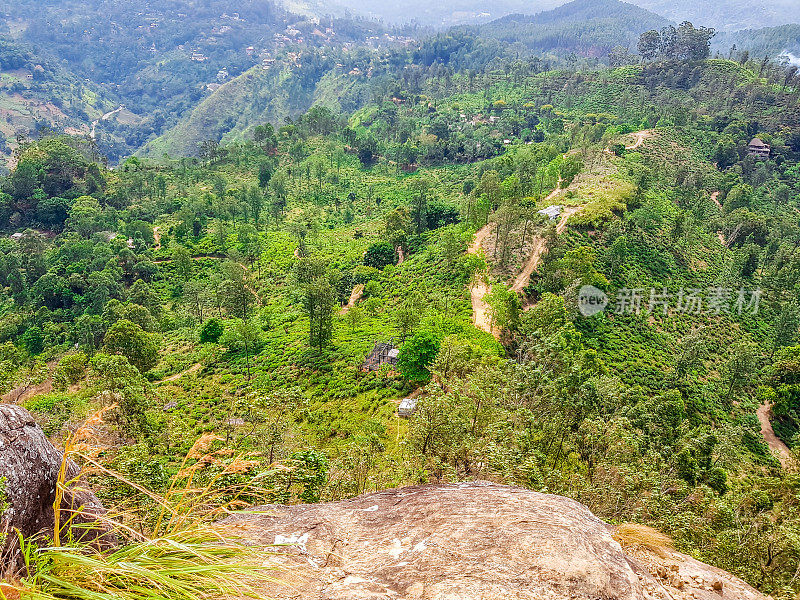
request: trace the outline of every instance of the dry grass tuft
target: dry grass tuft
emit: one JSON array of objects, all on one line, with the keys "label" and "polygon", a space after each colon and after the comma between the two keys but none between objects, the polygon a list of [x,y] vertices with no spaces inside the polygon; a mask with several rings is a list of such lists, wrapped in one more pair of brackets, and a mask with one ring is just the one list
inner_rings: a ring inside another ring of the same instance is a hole
[{"label": "dry grass tuft", "polygon": [[662,558],[666,557],[666,550],[670,550],[674,548],[674,544],[671,538],[665,534],[649,526],[633,523],[624,523],[616,527],[612,537],[624,548],[642,548],[650,551]]},{"label": "dry grass tuft", "polygon": [[[203,486],[196,485],[194,481],[197,470],[186,465],[189,460],[196,460],[201,467],[214,460],[209,449],[218,438],[205,434],[195,443],[166,493],[159,495],[132,482],[100,463],[101,448],[94,434],[103,424],[104,414],[113,406],[95,414],[66,442],[54,506],[56,521],[51,547],[39,547],[28,540],[21,540],[25,576],[18,581],[0,582],[0,600],[220,600],[232,598],[261,598],[263,589],[275,580],[275,570],[263,567],[262,551],[237,543],[229,531],[224,537],[211,525],[214,521],[246,506],[241,496],[257,493],[257,482],[252,481],[237,487],[224,487],[219,480],[224,473],[245,473],[256,464],[246,455],[236,457],[222,474]],[[139,530],[127,524],[146,523],[134,512],[119,513],[117,517],[98,517],[103,521],[90,526],[113,533],[122,542],[110,548],[77,539],[69,532],[74,515],[61,522],[63,494],[78,482],[65,480],[69,459],[76,459],[84,464],[84,472],[102,473],[148,496],[159,507],[160,515],[153,526]]]}]

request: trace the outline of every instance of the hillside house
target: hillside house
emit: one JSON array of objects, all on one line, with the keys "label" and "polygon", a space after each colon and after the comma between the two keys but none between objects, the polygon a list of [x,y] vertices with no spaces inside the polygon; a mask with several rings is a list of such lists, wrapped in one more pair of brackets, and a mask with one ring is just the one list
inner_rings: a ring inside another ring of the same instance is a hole
[{"label": "hillside house", "polygon": [[761,160],[765,160],[769,159],[771,151],[771,147],[760,139],[755,137],[748,145],[748,155],[753,156]]},{"label": "hillside house", "polygon": [[537,211],[539,215],[540,214],[548,217],[550,221],[554,221],[560,216],[562,208],[560,205],[553,205],[544,209]]},{"label": "hillside house", "polygon": [[407,397],[402,400],[398,408],[398,416],[405,418],[409,418],[413,415],[416,410],[417,406],[417,398]]},{"label": "hillside house", "polygon": [[395,347],[393,338],[388,343],[379,342],[376,343],[371,353],[366,358],[362,366],[362,370],[367,371],[376,371],[386,364],[392,366],[396,366],[399,353],[399,349]]}]

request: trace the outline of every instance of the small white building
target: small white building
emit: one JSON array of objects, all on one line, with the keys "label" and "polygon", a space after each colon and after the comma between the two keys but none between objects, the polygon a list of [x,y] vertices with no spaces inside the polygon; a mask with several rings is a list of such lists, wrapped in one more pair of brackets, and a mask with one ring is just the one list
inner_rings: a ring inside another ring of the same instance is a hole
[{"label": "small white building", "polygon": [[416,410],[417,404],[417,399],[409,397],[402,400],[399,406],[398,411],[398,416],[405,418],[409,418],[413,415]]},{"label": "small white building", "polygon": [[560,215],[562,208],[560,205],[553,205],[543,209],[536,212],[547,217],[552,221],[558,219]]}]

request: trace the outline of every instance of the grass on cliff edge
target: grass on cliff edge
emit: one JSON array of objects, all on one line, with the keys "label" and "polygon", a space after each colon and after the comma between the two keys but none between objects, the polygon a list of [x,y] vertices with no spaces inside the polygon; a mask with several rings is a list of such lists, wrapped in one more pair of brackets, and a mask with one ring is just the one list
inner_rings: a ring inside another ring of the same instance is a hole
[{"label": "grass on cliff edge", "polygon": [[67,460],[72,457],[82,459],[88,469],[100,471],[148,495],[158,506],[157,518],[148,520],[146,526],[138,515],[128,512],[110,517],[92,526],[115,535],[121,542],[110,548],[76,540],[73,532],[78,526],[57,522],[50,546],[41,547],[33,540],[21,540],[21,553],[25,567],[22,575],[0,579],[0,600],[213,600],[227,598],[263,598],[259,590],[274,580],[274,572],[263,567],[255,549],[224,539],[212,526],[213,522],[241,506],[240,495],[254,491],[250,483],[245,489],[212,490],[213,483],[203,486],[194,485],[195,468],[187,463],[201,464],[212,439],[205,435],[195,443],[167,492],[160,497],[102,466],[97,460],[97,449],[86,443],[92,429],[103,417],[99,412],[70,439],[66,446],[54,505],[55,515],[60,515],[63,492],[76,482],[65,481],[64,473]]}]

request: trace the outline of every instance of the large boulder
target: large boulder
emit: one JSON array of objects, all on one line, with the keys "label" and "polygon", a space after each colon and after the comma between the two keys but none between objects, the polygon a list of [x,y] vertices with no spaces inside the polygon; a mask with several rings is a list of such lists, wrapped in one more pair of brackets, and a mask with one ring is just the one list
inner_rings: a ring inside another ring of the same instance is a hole
[{"label": "large boulder", "polygon": [[[9,508],[0,516],[0,534],[17,530],[29,538],[40,534],[51,535],[55,520],[54,503],[56,496],[56,486],[62,462],[63,454],[54,447],[27,411],[16,405],[0,404],[0,480],[4,481],[2,488]],[[97,497],[79,480],[80,468],[70,459],[66,464],[65,481],[70,485],[62,500],[61,523],[74,523],[73,534],[78,538],[88,538],[104,543],[113,543],[111,536],[102,526],[86,527],[87,524],[97,524],[106,513]],[[17,535],[6,535],[2,556],[7,563],[14,552]]]},{"label": "large boulder", "polygon": [[270,505],[230,517],[218,524],[222,534],[264,548],[264,568],[274,568],[275,584],[264,592],[269,598],[307,600],[382,600],[386,599],[467,600],[637,600],[698,598],[712,600],[761,600],[765,597],[737,578],[668,549],[625,551],[613,537],[613,529],[592,514],[587,507],[568,498],[485,482],[422,486],[366,494],[351,500],[323,504],[286,506]]}]

